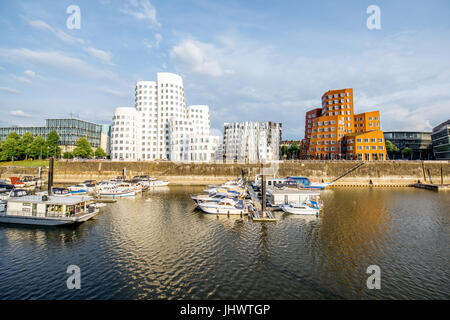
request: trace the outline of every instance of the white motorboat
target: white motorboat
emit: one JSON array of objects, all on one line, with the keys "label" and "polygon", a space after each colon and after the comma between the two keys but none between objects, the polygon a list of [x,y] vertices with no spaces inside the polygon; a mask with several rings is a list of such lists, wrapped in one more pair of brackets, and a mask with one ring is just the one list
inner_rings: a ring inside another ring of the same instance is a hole
[{"label": "white motorboat", "polygon": [[199,194],[201,195],[197,195],[191,196],[191,199],[198,204],[198,203],[209,202],[218,202],[228,197],[224,194]]},{"label": "white motorboat", "polygon": [[136,191],[132,188],[130,184],[125,183],[121,183],[119,184],[99,184],[98,190],[98,194],[103,197],[132,197],[136,195]]},{"label": "white motorboat", "polygon": [[309,202],[283,204],[281,207],[283,211],[291,214],[306,215],[314,215],[318,216],[319,214],[319,206],[317,202],[313,201],[307,201]]},{"label": "white motorboat", "polygon": [[199,208],[206,213],[211,214],[225,214],[229,215],[236,214],[248,214],[248,209],[243,200],[236,201],[228,198],[222,200],[218,202],[207,202],[199,203]]},{"label": "white motorboat", "polygon": [[21,197],[12,197],[7,200],[6,212],[0,213],[0,223],[7,223],[46,226],[59,226],[77,224],[89,220],[99,213],[99,209],[92,206],[87,203],[93,198],[80,196],[65,197],[28,195]]}]

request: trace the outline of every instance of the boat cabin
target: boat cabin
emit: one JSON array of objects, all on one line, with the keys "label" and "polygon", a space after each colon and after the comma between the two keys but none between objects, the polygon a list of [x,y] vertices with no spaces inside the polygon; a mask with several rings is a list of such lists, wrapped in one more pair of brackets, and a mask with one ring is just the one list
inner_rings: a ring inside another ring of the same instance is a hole
[{"label": "boat cabin", "polygon": [[302,203],[306,201],[312,200],[317,201],[320,199],[320,192],[312,190],[288,189],[282,190],[274,190],[269,192],[268,201],[273,206],[279,206],[283,204],[296,203]]},{"label": "boat cabin", "polygon": [[8,199],[7,206],[6,215],[11,216],[20,216],[45,218],[47,217],[60,218],[72,217],[92,211],[96,208],[88,206],[88,202],[93,199],[90,197],[63,197],[65,198],[51,196],[49,197],[45,195],[41,196],[33,195]]}]

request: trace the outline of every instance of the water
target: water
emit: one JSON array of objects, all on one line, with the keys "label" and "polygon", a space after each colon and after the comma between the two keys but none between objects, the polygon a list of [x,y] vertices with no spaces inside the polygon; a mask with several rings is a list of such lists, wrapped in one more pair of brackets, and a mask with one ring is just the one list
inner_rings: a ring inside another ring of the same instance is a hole
[{"label": "water", "polygon": [[[0,299],[450,299],[449,263],[450,259],[450,194],[413,189],[343,188],[323,191],[324,211],[320,218],[277,214],[280,219],[278,223],[256,223],[236,217],[204,215],[196,209],[188,195],[202,191],[201,187],[165,187],[131,199],[123,199],[102,209],[103,213],[93,220],[74,228],[41,228],[0,226]],[[81,268],[81,290],[67,290],[67,267],[74,264]],[[371,265],[378,265],[381,269],[381,290],[368,290],[366,268]]]}]

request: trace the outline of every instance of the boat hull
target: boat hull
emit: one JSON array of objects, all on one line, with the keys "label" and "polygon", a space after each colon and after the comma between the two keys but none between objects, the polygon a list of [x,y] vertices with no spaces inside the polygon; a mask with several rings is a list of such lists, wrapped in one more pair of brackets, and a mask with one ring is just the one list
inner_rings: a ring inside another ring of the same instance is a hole
[{"label": "boat hull", "polygon": [[44,218],[34,217],[16,216],[0,215],[0,223],[13,224],[31,225],[40,226],[60,226],[73,225],[81,223],[86,221],[92,218],[98,214],[99,210],[98,209],[93,212],[79,217],[73,218]]},{"label": "boat hull", "polygon": [[319,211],[318,209],[308,208],[310,209],[304,208],[295,208],[287,206],[282,206],[281,208],[284,212],[297,215],[319,215]]},{"label": "boat hull", "polygon": [[247,211],[243,209],[229,208],[231,209],[225,208],[216,208],[212,207],[204,206],[200,204],[199,207],[202,211],[208,214],[212,214],[231,215],[236,215],[247,214]]},{"label": "boat hull", "polygon": [[136,195],[136,192],[134,191],[130,191],[132,192],[118,193],[99,193],[100,196],[105,197],[132,197]]}]

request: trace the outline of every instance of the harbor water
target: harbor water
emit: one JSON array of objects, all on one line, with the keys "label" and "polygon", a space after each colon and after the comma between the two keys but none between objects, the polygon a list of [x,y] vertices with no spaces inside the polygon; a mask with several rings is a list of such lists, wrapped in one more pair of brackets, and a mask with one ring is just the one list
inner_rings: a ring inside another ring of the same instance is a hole
[{"label": "harbor water", "polygon": [[[319,217],[297,216],[277,212],[278,223],[256,223],[245,218],[207,215],[196,209],[189,195],[202,192],[202,187],[174,187],[154,188],[132,199],[119,199],[116,203],[108,204],[95,219],[72,228],[46,228],[0,225],[0,299],[450,299],[450,193],[406,188],[335,188],[321,192],[325,208]],[[70,275],[66,272],[69,265],[79,266],[81,273],[81,289],[68,290],[66,282]],[[381,274],[381,289],[368,289],[366,283],[368,277],[367,268],[372,265],[380,266]]]}]

